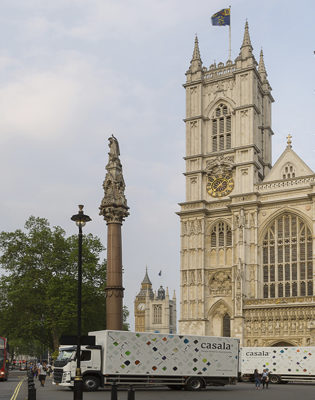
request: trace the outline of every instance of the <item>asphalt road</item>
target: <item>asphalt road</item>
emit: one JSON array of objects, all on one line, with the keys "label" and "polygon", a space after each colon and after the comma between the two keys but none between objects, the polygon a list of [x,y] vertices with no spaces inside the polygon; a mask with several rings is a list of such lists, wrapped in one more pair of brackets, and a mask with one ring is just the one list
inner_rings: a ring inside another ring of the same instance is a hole
[{"label": "asphalt road", "polygon": [[[315,384],[308,384],[300,385],[296,384],[270,385],[268,390],[264,390],[256,391],[252,383],[240,383],[234,386],[216,387],[210,387],[199,392],[177,391],[173,391],[165,388],[145,389],[137,389],[135,392],[135,400],[228,400],[250,400],[257,399],[280,400],[284,399],[287,400],[315,400]],[[27,400],[27,382],[24,381],[18,393],[14,391],[27,374],[16,371],[11,372],[8,382],[0,382],[0,400]],[[37,379],[35,382],[36,388],[36,400],[73,400],[73,393],[71,390],[53,385],[51,378],[47,378],[46,387],[41,387]],[[110,390],[106,389],[90,393],[84,391],[83,400],[111,400],[111,395]],[[118,400],[128,400],[128,395],[127,390],[118,390]]]}]

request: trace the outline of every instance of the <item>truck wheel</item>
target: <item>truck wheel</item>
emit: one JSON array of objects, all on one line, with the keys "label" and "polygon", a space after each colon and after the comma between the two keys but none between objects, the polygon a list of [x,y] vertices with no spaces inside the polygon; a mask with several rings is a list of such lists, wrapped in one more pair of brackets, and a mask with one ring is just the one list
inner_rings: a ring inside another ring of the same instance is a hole
[{"label": "truck wheel", "polygon": [[270,383],[277,384],[279,384],[281,382],[281,378],[277,375],[271,375],[270,378]]},{"label": "truck wheel", "polygon": [[186,384],[185,389],[187,390],[194,391],[198,391],[202,388],[204,387],[204,383],[203,379],[196,377],[193,377],[189,378]]},{"label": "truck wheel", "polygon": [[94,376],[84,376],[83,379],[84,389],[87,391],[96,391],[100,385],[100,381],[98,377]]}]

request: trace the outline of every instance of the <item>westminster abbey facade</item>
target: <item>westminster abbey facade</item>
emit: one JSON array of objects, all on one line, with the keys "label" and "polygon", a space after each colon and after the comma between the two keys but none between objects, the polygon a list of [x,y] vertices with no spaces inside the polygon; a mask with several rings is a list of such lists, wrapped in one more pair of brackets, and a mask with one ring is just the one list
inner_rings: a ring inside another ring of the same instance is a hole
[{"label": "westminster abbey facade", "polygon": [[186,150],[185,161],[186,197],[178,213],[181,223],[181,289],[179,331],[184,334],[231,336],[240,338],[242,346],[315,345],[315,271],[314,264],[315,242],[315,174],[293,150],[292,139],[289,133],[281,155],[273,166],[271,156],[271,145],[273,133],[271,123],[271,108],[273,101],[262,52],[258,64],[253,54],[247,22],[239,55],[235,60],[211,65],[208,69],[202,65],[197,38],[184,86],[186,91]]}]

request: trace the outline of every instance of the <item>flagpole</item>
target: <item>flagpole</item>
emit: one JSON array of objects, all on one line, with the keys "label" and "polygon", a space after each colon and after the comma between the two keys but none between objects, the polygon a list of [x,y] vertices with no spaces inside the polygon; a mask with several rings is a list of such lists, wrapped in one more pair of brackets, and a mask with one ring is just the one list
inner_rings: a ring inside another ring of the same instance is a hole
[{"label": "flagpole", "polygon": [[230,17],[229,32],[229,59],[231,62],[231,6],[229,6],[230,12]]}]

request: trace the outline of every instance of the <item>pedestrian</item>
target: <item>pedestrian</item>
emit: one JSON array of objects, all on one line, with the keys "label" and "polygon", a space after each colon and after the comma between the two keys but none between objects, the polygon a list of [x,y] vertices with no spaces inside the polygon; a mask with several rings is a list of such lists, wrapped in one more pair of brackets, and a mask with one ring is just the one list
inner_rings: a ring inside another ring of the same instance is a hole
[{"label": "pedestrian", "polygon": [[33,368],[32,370],[34,379],[38,377],[38,367],[36,363],[34,363]]},{"label": "pedestrian", "polygon": [[254,374],[255,384],[256,390],[259,390],[260,389],[261,381],[260,375],[257,369],[255,369]]},{"label": "pedestrian", "polygon": [[47,366],[45,361],[43,361],[42,365],[41,363],[38,369],[38,378],[40,382],[42,387],[44,386],[47,373]]},{"label": "pedestrian", "polygon": [[269,383],[269,376],[270,372],[267,370],[266,371],[266,380],[265,381],[266,389],[268,389]]}]

